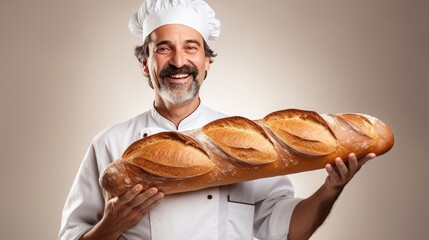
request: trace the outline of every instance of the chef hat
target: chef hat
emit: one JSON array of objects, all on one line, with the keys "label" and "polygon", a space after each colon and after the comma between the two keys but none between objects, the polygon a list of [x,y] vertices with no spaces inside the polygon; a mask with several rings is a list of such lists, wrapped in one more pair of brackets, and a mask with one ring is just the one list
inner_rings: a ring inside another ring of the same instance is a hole
[{"label": "chef hat", "polygon": [[199,32],[205,40],[215,40],[219,37],[220,31],[220,21],[215,18],[215,13],[211,7],[203,0],[145,0],[136,13],[131,18],[129,22],[129,29],[132,34],[142,38],[143,40],[153,31],[159,27],[168,24],[182,24],[192,28]]}]

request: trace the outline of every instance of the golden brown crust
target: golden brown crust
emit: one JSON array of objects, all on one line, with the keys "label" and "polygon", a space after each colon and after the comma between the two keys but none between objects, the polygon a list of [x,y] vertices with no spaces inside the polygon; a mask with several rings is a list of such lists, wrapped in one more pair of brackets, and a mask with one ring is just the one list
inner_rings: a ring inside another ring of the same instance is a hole
[{"label": "golden brown crust", "polygon": [[192,138],[190,138],[185,135],[175,132],[163,132],[150,138],[146,141],[142,140],[137,144],[132,144],[132,150],[128,150],[124,153],[123,158],[147,172],[157,176],[169,178],[176,178],[181,179],[201,175],[213,170],[214,166],[213,162],[209,159],[207,155]]},{"label": "golden brown crust", "polygon": [[254,122],[245,118],[239,117],[231,117],[229,118],[216,120],[204,126],[202,130],[207,137],[217,146],[229,155],[237,160],[247,164],[256,165],[264,164],[272,162],[277,159],[277,154],[272,143],[264,131]]},{"label": "golden brown crust", "polygon": [[327,125],[324,119],[314,112],[308,111],[299,111],[294,109],[288,110],[280,111],[267,115],[263,120],[266,125],[271,129],[275,136],[287,146],[298,153],[314,157],[327,155],[335,151],[338,145],[338,143],[333,134]]},{"label": "golden brown crust", "polygon": [[350,124],[356,131],[357,132],[373,139],[375,139],[378,137],[374,127],[366,117],[360,115],[354,114],[340,114],[338,116]]},{"label": "golden brown crust", "polygon": [[393,133],[387,125],[376,118],[362,114],[325,114],[320,115],[315,112],[296,109],[290,109],[271,113],[262,119],[253,121],[240,117],[232,117],[216,120],[199,129],[182,132],[164,132],[136,141],[126,149],[121,159],[110,164],[103,172],[100,178],[100,184],[107,191],[116,196],[122,194],[135,184],[139,183],[143,185],[144,189],[154,186],[166,194],[190,191],[256,179],[313,170],[322,168],[328,163],[332,163],[337,156],[346,160],[349,153],[354,153],[360,158],[371,152],[381,155],[390,150],[394,143]]}]

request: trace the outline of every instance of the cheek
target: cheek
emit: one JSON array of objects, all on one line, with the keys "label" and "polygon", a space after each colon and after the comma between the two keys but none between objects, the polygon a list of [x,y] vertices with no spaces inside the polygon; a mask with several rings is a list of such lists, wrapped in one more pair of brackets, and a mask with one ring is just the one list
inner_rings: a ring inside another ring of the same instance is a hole
[{"label": "cheek", "polygon": [[162,68],[162,62],[158,59],[152,58],[149,64],[148,65],[148,70],[151,75],[152,78],[157,76],[159,72]]},{"label": "cheek", "polygon": [[203,55],[202,56],[194,57],[196,58],[189,59],[191,63],[199,69],[199,71],[204,72],[209,70],[210,68],[209,58],[208,58]]}]

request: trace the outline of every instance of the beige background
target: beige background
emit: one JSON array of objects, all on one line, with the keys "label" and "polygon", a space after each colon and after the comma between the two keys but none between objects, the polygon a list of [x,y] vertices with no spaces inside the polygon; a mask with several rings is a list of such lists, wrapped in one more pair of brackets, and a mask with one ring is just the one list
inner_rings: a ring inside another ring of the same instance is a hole
[{"label": "beige background", "polygon": [[[210,44],[219,54],[203,87],[202,94],[205,104],[231,115],[240,115],[256,119],[272,111],[288,108],[299,108],[313,110],[321,113],[362,112],[379,117],[391,126],[396,136],[396,145],[389,153],[367,164],[341,196],[324,226],[314,235],[313,239],[427,239],[429,190],[427,185],[429,164],[426,154],[428,145],[428,88],[429,66],[428,1],[409,0],[311,1],[256,1],[242,0],[220,1],[210,0],[223,25],[220,41]],[[0,4],[0,44],[1,164],[0,172],[1,196],[1,239],[56,239],[63,205],[81,160],[93,136],[112,124],[129,119],[150,107],[153,95],[140,71],[133,54],[133,48],[139,41],[128,33],[127,24],[129,17],[140,6],[140,1],[95,0],[91,1],[76,0],[72,1],[45,0],[9,1],[2,0]],[[298,196],[306,197],[324,182],[325,173],[321,170],[290,176],[295,184]]]}]

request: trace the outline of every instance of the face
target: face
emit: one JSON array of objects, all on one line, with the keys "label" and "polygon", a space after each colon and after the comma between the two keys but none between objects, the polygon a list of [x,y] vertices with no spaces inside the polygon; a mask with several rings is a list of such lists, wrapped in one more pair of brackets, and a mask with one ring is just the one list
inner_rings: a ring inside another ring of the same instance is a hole
[{"label": "face", "polygon": [[191,28],[183,25],[175,24],[169,24],[157,28],[150,36],[151,41],[149,45],[149,58],[142,61],[144,73],[149,76],[154,87],[156,96],[173,104],[179,104],[184,103],[193,99],[198,95],[199,88],[203,81],[205,76],[205,72],[209,70],[210,65],[209,58],[205,56],[203,38],[198,32]]}]

